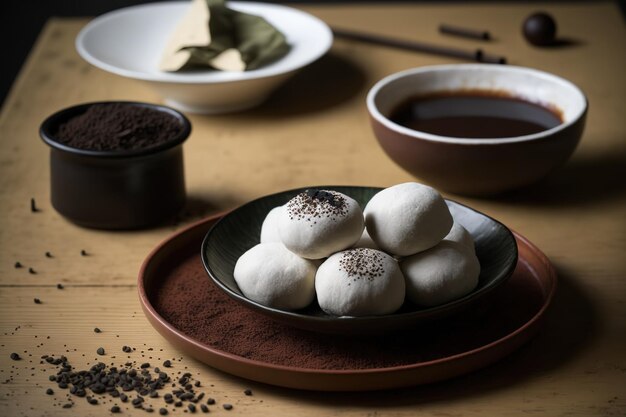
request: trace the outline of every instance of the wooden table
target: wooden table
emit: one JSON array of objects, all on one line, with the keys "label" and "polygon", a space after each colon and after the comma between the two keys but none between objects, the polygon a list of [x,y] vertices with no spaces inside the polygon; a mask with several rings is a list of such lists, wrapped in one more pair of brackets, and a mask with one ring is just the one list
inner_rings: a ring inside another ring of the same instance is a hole
[{"label": "wooden table", "polygon": [[[624,22],[616,6],[610,3],[549,5],[311,5],[302,8],[339,27],[473,48],[478,42],[438,35],[436,26],[442,22],[489,29],[496,39],[484,49],[509,57],[509,63],[534,67],[561,75],[579,85],[589,97],[590,107],[585,135],[573,158],[553,177],[526,190],[491,199],[454,198],[491,215],[530,239],[547,254],[558,270],[560,281],[557,295],[541,334],[518,352],[487,369],[443,383],[388,392],[336,394],[302,392],[254,383],[216,371],[178,352],[152,329],[140,310],[135,283],[140,263],[155,245],[178,228],[218,210],[233,207],[256,197],[289,188],[320,184],[345,184],[387,186],[413,179],[385,156],[370,131],[363,99],[373,82],[395,71],[422,65],[459,62],[451,59],[337,40],[328,55],[296,76],[261,108],[239,114],[206,117],[192,114],[193,134],[184,147],[189,203],[182,224],[135,232],[108,232],[80,228],[63,219],[49,204],[48,149],[38,138],[38,125],[49,114],[76,103],[121,98],[159,103],[160,98],[142,83],[105,73],[82,61],[74,50],[74,37],[88,19],[52,19],[43,31],[6,102],[0,122],[0,416],[108,415],[111,402],[94,407],[79,399],[71,410],[62,409],[66,397],[47,378],[51,368],[39,363],[42,354],[66,354],[78,368],[103,358],[107,363],[125,345],[136,346],[135,361],[177,358],[174,369],[194,372],[218,403],[211,411],[219,415],[324,415],[395,416],[624,415],[626,411],[626,215],[625,157],[626,57]],[[548,10],[557,18],[561,35],[573,42],[567,47],[542,49],[529,46],[520,35],[521,21],[534,10]],[[41,211],[31,214],[30,199],[34,198]],[[102,358],[95,353],[100,345],[110,352]],[[218,404],[231,402],[235,409],[226,412]],[[12,351],[22,355],[21,362],[9,359]],[[254,396],[244,396],[243,388],[252,388]],[[45,395],[48,386],[56,389],[54,396]],[[18,260],[24,268],[13,267]]]}]

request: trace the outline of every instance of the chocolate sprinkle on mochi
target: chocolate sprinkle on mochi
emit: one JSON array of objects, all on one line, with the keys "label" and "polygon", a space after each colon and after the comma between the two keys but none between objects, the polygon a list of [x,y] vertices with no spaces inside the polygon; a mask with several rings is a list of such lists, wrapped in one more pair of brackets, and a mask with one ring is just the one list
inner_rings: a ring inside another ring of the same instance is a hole
[{"label": "chocolate sprinkle on mochi", "polygon": [[339,268],[347,273],[347,275],[355,280],[363,278],[372,281],[377,278],[381,277],[385,273],[383,261],[383,254],[379,251],[367,248],[356,248],[342,253],[341,259],[339,261]]},{"label": "chocolate sprinkle on mochi", "polygon": [[342,217],[348,215],[347,202],[344,196],[339,193],[331,191],[309,189],[299,194],[288,202],[286,205],[290,219],[313,221],[311,227],[316,223],[314,219],[319,218],[326,217],[336,221],[337,217]]},{"label": "chocolate sprinkle on mochi", "polygon": [[339,196],[327,191],[321,190],[310,189],[305,191],[305,194],[313,200],[315,201],[326,202],[332,206],[335,207],[342,205],[345,201],[345,199],[340,199],[336,197],[340,197]]}]

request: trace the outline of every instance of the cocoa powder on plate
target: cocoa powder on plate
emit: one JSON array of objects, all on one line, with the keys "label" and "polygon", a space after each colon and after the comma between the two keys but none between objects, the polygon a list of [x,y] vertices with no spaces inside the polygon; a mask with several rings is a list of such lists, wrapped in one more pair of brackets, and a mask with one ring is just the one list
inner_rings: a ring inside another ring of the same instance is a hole
[{"label": "cocoa powder on plate", "polygon": [[411,329],[392,335],[372,337],[346,337],[309,332],[276,322],[240,305],[222,292],[210,279],[204,270],[199,256],[195,250],[184,259],[172,260],[172,265],[164,271],[159,284],[149,290],[148,295],[156,310],[172,325],[187,335],[215,349],[249,359],[277,365],[324,370],[351,370],[394,367],[438,359],[479,347],[506,335],[528,320],[540,307],[535,303],[518,303],[519,297],[529,300],[541,300],[540,296],[528,292],[541,290],[518,284],[514,275],[506,285],[508,290],[503,291],[491,308],[492,314],[497,314],[497,320],[487,320],[483,317],[449,322],[424,328]]}]

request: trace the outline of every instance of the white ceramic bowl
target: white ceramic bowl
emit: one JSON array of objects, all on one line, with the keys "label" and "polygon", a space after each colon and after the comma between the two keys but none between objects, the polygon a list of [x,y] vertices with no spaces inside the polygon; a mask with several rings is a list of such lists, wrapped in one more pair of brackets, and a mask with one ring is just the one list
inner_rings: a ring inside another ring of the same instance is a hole
[{"label": "white ceramic bowl", "polygon": [[83,58],[96,67],[115,74],[147,82],[161,94],[167,104],[183,111],[197,113],[223,113],[243,110],[261,104],[273,90],[297,70],[314,61],[326,53],[332,44],[332,32],[324,22],[302,11],[279,5],[248,2],[229,2],[228,6],[239,11],[262,16],[283,33],[291,47],[289,54],[274,62],[254,70],[242,72],[203,70],[173,73],[159,71],[158,64],[169,36],[189,6],[189,2],[162,2],[124,8],[103,15],[93,20],[81,30],[76,40],[76,48]]}]

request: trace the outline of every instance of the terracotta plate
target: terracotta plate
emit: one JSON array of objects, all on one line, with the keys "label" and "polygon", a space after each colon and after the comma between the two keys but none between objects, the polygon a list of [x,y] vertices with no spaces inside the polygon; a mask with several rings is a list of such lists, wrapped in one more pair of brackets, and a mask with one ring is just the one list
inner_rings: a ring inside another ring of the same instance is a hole
[{"label": "terracotta plate", "polygon": [[[545,255],[523,237],[516,234],[519,256],[515,272],[497,291],[497,296],[486,311],[479,316],[469,315],[411,332],[377,338],[359,338],[341,337],[310,332],[279,323],[242,306],[224,294],[206,275],[200,257],[200,245],[205,234],[221,216],[214,216],[180,231],[159,245],[146,259],[139,274],[138,289],[143,310],[150,322],[167,340],[186,353],[219,370],[248,379],[285,387],[326,391],[387,389],[429,383],[468,373],[493,363],[517,349],[535,334],[552,299],[556,288],[556,273]],[[189,295],[189,302],[175,302],[183,293]],[[254,340],[255,348],[250,348],[250,340]]]}]

